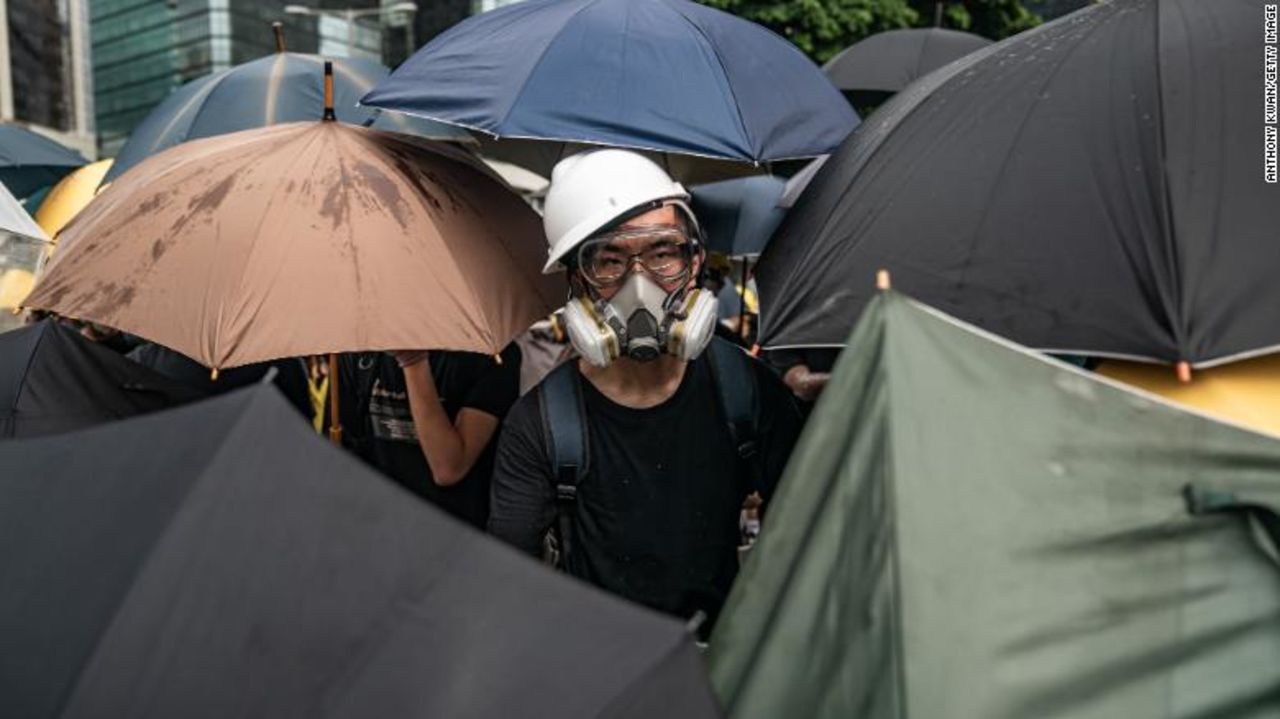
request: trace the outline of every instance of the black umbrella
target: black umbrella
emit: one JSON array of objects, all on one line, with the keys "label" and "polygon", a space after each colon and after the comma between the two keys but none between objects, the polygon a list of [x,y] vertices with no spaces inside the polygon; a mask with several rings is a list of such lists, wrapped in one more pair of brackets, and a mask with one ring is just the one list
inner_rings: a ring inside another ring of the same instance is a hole
[{"label": "black umbrella", "polygon": [[1280,240],[1280,185],[1265,182],[1263,155],[1263,46],[1258,40],[1261,0],[1115,0],[1088,8],[970,55],[896,95],[833,155],[772,239],[757,269],[763,303],[762,342],[766,347],[841,345],[871,293],[877,269],[890,269],[894,286],[950,313],[1026,345],[1049,351],[1208,364],[1280,347]]},{"label": "black umbrella", "polygon": [[826,63],[823,69],[830,80],[858,107],[878,105],[917,79],[955,60],[990,44],[990,40],[970,33],[934,27],[923,29],[902,29],[876,33],[848,47]]},{"label": "black umbrella", "polygon": [[78,153],[52,140],[19,125],[0,123],[0,182],[17,198],[24,199],[41,189],[51,186],[71,171],[86,164],[86,160]]},{"label": "black umbrella", "polygon": [[426,506],[323,440],[270,387],[258,386],[184,408],[67,435],[0,444],[0,691],[6,717],[90,717],[712,717],[718,715],[697,650],[682,624],[597,591],[540,565]]},{"label": "black umbrella", "polygon": [[100,423],[166,408],[198,398],[200,393],[163,377],[107,348],[83,338],[76,332],[49,319],[36,324],[0,334],[0,439],[30,437],[69,431]]}]

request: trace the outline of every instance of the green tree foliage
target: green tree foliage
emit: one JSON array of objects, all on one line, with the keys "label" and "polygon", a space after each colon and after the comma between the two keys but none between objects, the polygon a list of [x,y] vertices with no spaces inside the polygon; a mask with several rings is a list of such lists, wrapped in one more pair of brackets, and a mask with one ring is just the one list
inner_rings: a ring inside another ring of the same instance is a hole
[{"label": "green tree foliage", "polygon": [[930,0],[797,0],[783,1],[751,0],[698,0],[704,4],[732,13],[767,27],[790,40],[817,63],[822,64],[846,47],[872,34],[897,28],[931,26],[935,23],[937,9],[941,7],[941,26],[975,33],[996,40],[1015,34],[1040,23],[1040,18],[1025,7],[1022,0],[949,0],[940,4]]},{"label": "green tree foliage", "polygon": [[[970,32],[995,40],[1000,40],[1040,24],[1041,18],[1025,7],[1022,0],[965,0],[961,2],[945,2],[940,4],[942,8],[942,27]],[[932,0],[912,0],[927,24],[933,24],[935,9],[940,5]]]},{"label": "green tree foliage", "polygon": [[767,27],[791,41],[818,63],[824,62],[852,43],[869,35],[887,30],[914,26],[920,20],[919,15],[908,0],[795,0],[780,2],[770,2],[758,0],[699,0],[705,4],[729,12]]}]

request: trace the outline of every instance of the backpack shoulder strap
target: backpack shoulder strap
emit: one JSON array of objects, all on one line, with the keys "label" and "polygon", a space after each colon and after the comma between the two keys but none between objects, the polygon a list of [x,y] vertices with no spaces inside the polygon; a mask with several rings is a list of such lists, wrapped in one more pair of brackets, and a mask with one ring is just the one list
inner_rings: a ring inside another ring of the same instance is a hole
[{"label": "backpack shoulder strap", "polygon": [[739,347],[716,336],[709,345],[707,354],[721,405],[731,436],[740,459],[746,466],[753,480],[759,468],[754,459],[759,450],[758,441],[758,394],[757,379],[752,358]]},{"label": "backpack shoulder strap", "polygon": [[573,518],[579,480],[586,469],[588,460],[586,428],[580,382],[573,362],[567,362],[554,369],[542,383],[539,394],[547,453],[556,493],[560,565],[564,566],[573,541]]}]

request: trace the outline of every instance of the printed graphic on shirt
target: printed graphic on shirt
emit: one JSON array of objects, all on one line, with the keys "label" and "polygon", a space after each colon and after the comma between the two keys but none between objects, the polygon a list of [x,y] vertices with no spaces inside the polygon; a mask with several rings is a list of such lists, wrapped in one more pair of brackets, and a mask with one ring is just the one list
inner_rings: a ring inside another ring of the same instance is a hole
[{"label": "printed graphic on shirt", "polygon": [[378,440],[404,443],[418,445],[418,440],[406,392],[390,390],[384,387],[380,378],[374,383],[369,404],[369,413],[373,436]]}]

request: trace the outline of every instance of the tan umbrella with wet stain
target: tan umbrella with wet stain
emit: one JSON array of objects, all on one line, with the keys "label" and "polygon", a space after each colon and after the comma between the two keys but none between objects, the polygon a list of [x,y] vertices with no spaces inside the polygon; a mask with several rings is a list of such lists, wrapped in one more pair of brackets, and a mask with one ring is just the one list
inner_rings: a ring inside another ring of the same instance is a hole
[{"label": "tan umbrella with wet stain", "polygon": [[25,304],[128,331],[171,348],[215,369],[279,358],[351,351],[417,348],[497,353],[515,336],[564,300],[563,278],[539,274],[546,253],[539,217],[511,190],[467,151],[419,139],[329,121],[274,126],[185,143],[148,159],[115,182],[62,232],[59,251]]}]

